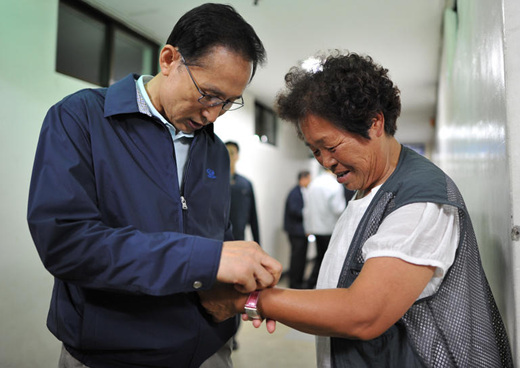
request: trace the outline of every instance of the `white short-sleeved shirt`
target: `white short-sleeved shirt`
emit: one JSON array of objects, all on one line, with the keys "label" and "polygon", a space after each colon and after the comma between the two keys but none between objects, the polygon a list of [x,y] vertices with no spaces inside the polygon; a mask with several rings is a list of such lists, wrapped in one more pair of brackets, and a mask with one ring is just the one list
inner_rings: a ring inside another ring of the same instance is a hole
[{"label": "white short-sleeved shirt", "polygon": [[[362,248],[362,252],[364,260],[375,257],[395,257],[414,264],[437,267],[434,275],[421,294],[418,299],[431,295],[436,291],[454,260],[459,238],[459,232],[458,213],[456,208],[452,206],[421,202],[403,206],[392,213],[382,222],[377,233],[368,239]],[[369,204],[381,186],[377,186],[364,198],[349,201],[348,205],[336,224],[328,249],[324,257],[320,271],[317,284],[318,289],[336,288],[347,252],[358,225]],[[318,368],[331,367],[330,346],[330,337],[316,336],[316,343]]]}]

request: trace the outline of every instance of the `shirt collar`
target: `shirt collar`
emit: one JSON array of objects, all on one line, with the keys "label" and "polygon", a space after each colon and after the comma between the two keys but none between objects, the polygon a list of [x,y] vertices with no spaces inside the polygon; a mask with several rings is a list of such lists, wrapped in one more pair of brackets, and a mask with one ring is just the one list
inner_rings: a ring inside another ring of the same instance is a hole
[{"label": "shirt collar", "polygon": [[191,138],[195,137],[193,133],[186,133],[179,131],[157,111],[155,107],[151,101],[144,85],[149,82],[153,77],[149,75],[143,75],[136,81],[137,87],[137,95],[138,107],[141,112],[150,116],[152,115],[160,120],[164,124],[168,127],[175,130],[175,140],[184,137]]}]

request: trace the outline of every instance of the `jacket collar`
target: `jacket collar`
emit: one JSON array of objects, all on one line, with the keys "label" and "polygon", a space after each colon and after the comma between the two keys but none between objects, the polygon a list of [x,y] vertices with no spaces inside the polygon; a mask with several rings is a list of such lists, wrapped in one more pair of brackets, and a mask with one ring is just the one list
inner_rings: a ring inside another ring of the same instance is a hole
[{"label": "jacket collar", "polygon": [[140,77],[136,74],[129,74],[128,76],[110,86],[107,90],[106,94],[104,110],[104,116],[107,117],[120,114],[133,113],[138,113],[139,111],[137,103],[136,80]]},{"label": "jacket collar", "polygon": [[[119,114],[140,113],[137,101],[137,90],[136,81],[140,76],[137,74],[129,74],[124,78],[107,88],[104,109],[104,118]],[[195,132],[195,136],[203,132],[207,132],[214,139],[214,124],[210,124]]]}]

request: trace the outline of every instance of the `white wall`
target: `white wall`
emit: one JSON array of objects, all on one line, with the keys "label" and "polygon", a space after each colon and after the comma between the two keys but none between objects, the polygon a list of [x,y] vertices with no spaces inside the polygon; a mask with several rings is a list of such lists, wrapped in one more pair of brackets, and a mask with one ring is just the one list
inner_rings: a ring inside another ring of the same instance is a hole
[{"label": "white wall", "polygon": [[0,202],[2,206],[0,213],[1,232],[0,253],[0,367],[56,367],[60,345],[47,330],[45,324],[52,283],[52,279],[41,264],[29,234],[26,219],[27,197],[32,164],[41,122],[48,107],[65,95],[87,85],[54,73],[54,63],[56,32],[57,0],[5,0],[0,3],[0,71],[0,101],[2,113],[0,128],[0,146],[2,157],[0,164]]},{"label": "white wall", "polygon": [[[26,221],[27,198],[32,165],[41,123],[48,108],[63,97],[77,90],[91,85],[54,72],[56,45],[58,0],[3,0],[0,4],[0,102],[2,110],[2,120],[0,124],[0,146],[2,157],[0,164],[0,202],[2,206],[0,213],[1,229],[0,256],[0,368],[57,367],[60,344],[48,331],[45,324],[52,287],[52,278],[42,266],[30,237]],[[260,143],[254,139],[254,99],[246,94],[246,108],[224,115],[217,123],[217,132],[223,140],[232,139],[238,141],[241,146],[241,157],[237,169],[252,180],[256,191],[259,210],[262,243],[269,253],[286,257],[288,246],[284,235],[280,231],[282,224],[283,202],[289,189],[296,181],[296,173],[308,163],[306,150],[287,124],[280,127],[280,146],[276,147]]]},{"label": "white wall", "polygon": [[[454,179],[464,196],[478,239],[483,265],[500,310],[506,324],[513,347],[518,346],[518,325],[516,319],[515,291],[519,291],[512,276],[517,268],[510,236],[511,230],[512,198],[518,201],[518,191],[511,192],[511,188],[518,188],[518,167],[511,155],[518,145],[508,133],[514,128],[518,137],[518,124],[519,112],[508,111],[508,106],[518,105],[518,63],[520,54],[510,55],[509,67],[516,69],[517,76],[514,81],[507,77],[504,65],[504,36],[503,1],[489,0],[458,0],[457,13],[447,12],[446,16],[443,58],[440,79],[437,134],[437,151],[436,158],[441,167]],[[516,86],[516,94],[506,90],[506,80]],[[511,17],[518,24],[518,11]],[[518,40],[518,27],[515,36]],[[518,348],[516,354],[518,362]]]}]

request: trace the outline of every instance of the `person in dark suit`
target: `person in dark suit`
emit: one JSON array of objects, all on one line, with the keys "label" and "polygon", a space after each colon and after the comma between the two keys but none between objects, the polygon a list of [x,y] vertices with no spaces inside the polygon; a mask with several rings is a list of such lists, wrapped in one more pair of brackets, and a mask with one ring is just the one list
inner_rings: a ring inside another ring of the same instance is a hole
[{"label": "person in dark suit", "polygon": [[230,157],[230,170],[231,174],[230,178],[231,188],[231,201],[230,220],[232,224],[234,240],[245,240],[245,229],[248,224],[250,226],[253,238],[255,242],[259,243],[260,241],[258,220],[253,187],[251,181],[243,176],[236,173],[235,167],[239,157],[239,144],[233,141],[229,141],[225,143]]},{"label": "person in dark suit", "polygon": [[308,244],[307,235],[304,228],[303,221],[304,193],[311,180],[311,176],[309,171],[302,171],[298,173],[298,183],[288,194],[285,205],[284,220],[284,229],[288,235],[291,248],[289,276],[289,283],[291,288],[303,288],[304,284],[304,275],[307,256],[307,252]]}]

